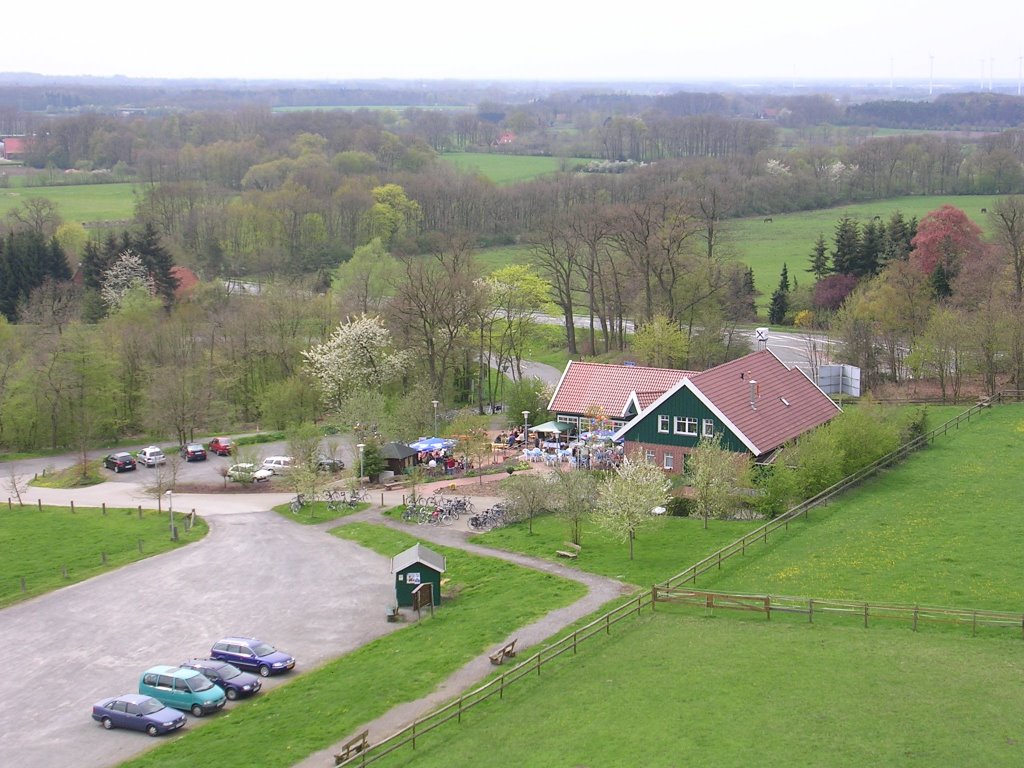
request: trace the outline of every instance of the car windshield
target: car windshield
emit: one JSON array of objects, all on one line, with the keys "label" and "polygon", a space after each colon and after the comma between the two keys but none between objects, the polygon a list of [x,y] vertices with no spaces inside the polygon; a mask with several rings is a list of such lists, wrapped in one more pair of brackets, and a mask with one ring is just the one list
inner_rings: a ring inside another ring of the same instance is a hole
[{"label": "car windshield", "polygon": [[226,664],[218,670],[223,680],[230,680],[242,674],[241,670],[234,666],[229,664]]},{"label": "car windshield", "polygon": [[144,715],[149,715],[159,711],[165,707],[157,699],[149,698],[138,704],[138,711]]},{"label": "car windshield", "polygon": [[186,448],[190,451],[197,452],[203,450],[201,446],[199,445],[190,445]]},{"label": "car windshield", "polygon": [[204,676],[200,674],[189,678],[186,681],[190,691],[197,692],[208,690],[213,687],[213,684]]},{"label": "car windshield", "polygon": [[260,657],[269,655],[275,652],[275,648],[271,645],[267,643],[258,643],[253,648],[254,653]]}]

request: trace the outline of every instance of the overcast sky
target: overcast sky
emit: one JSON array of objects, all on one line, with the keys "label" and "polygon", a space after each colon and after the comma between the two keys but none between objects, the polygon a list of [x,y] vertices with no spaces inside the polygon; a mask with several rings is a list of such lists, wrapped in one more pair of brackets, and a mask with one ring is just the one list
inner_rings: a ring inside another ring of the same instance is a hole
[{"label": "overcast sky", "polygon": [[[864,81],[928,80],[933,65],[935,83],[952,80],[1017,82],[1024,45],[1024,4],[1017,0],[988,0],[972,4],[947,0],[860,0],[854,4],[816,0],[734,1],[656,0],[652,2],[557,0],[457,0],[369,2],[365,0],[332,0],[321,3],[242,3],[235,0],[179,0],[175,3],[126,2],[122,0],[54,0],[40,6],[8,5],[0,41],[0,72],[33,72],[50,75],[343,79],[361,78],[680,81],[851,78]],[[23,17],[24,29],[12,28]]]}]

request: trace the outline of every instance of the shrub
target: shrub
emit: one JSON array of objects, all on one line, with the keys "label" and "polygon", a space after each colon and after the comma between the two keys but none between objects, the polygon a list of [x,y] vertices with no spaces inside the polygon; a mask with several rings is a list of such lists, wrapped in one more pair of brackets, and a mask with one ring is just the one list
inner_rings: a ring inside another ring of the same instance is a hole
[{"label": "shrub", "polygon": [[693,500],[689,498],[680,496],[670,496],[665,505],[666,511],[669,516],[680,517],[689,517],[694,505]]}]

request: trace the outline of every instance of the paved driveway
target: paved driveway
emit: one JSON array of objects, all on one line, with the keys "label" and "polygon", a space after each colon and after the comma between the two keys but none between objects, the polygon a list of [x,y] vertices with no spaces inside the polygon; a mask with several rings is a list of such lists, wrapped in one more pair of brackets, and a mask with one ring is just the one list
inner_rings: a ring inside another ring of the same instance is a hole
[{"label": "paved driveway", "polygon": [[[287,496],[272,494],[244,498],[175,494],[175,509],[196,509],[211,525],[205,540],[175,552],[166,553],[0,611],[0,644],[7,662],[0,680],[0,764],[25,768],[74,765],[78,768],[113,765],[154,745],[154,740],[142,733],[104,730],[89,717],[91,704],[103,697],[136,690],[139,674],[150,665],[207,655],[212,642],[222,635],[251,633],[295,655],[299,674],[358,647],[398,626],[384,621],[384,608],[394,599],[388,560],[313,527],[297,525],[266,509]],[[139,500],[142,492],[119,476],[119,482],[73,492],[77,504],[89,503],[89,495],[117,504],[117,492],[127,496],[122,503],[156,506]],[[28,498],[63,504],[70,493],[33,488]],[[226,706],[246,706],[244,700]]]}]

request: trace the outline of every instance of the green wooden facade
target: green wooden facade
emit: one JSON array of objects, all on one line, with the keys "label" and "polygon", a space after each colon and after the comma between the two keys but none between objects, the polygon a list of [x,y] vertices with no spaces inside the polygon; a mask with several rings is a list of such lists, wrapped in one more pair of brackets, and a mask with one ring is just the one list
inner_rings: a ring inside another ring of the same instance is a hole
[{"label": "green wooden facade", "polygon": [[695,447],[703,435],[707,434],[709,426],[713,435],[720,435],[722,447],[736,452],[749,453],[748,449],[741,439],[720,420],[708,406],[697,397],[687,386],[679,389],[624,434],[625,441],[688,448]]}]

